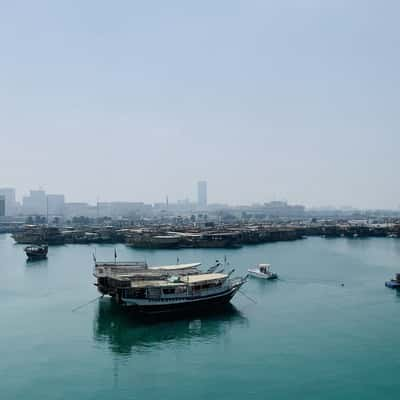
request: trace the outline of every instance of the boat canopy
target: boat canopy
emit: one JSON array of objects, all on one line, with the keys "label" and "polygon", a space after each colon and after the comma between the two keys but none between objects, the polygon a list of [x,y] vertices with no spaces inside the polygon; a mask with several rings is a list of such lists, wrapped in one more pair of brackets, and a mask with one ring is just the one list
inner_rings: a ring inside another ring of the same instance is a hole
[{"label": "boat canopy", "polygon": [[148,288],[152,287],[159,288],[168,287],[185,286],[186,284],[182,282],[170,282],[167,280],[136,280],[130,282],[130,287],[133,288]]},{"label": "boat canopy", "polygon": [[224,279],[228,277],[228,275],[227,274],[219,273],[209,273],[207,274],[190,275],[182,277],[181,276],[181,281],[185,282],[189,284],[203,282],[215,280],[220,279]]},{"label": "boat canopy", "polygon": [[167,270],[165,271],[178,270],[189,269],[198,267],[202,264],[200,263],[191,263],[189,264],[179,264],[162,266],[150,267],[150,269],[157,270]]}]

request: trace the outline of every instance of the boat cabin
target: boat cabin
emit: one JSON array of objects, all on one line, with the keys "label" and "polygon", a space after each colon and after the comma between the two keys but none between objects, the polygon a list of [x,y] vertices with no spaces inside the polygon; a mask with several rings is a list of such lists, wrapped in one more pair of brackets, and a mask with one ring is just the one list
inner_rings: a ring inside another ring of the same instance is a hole
[{"label": "boat cabin", "polygon": [[262,273],[266,274],[268,273],[270,268],[270,264],[259,264],[258,267],[259,267],[259,271]]},{"label": "boat cabin", "polygon": [[[196,296],[220,292],[226,286],[228,275],[220,273],[215,273],[213,274],[203,274],[183,276],[173,276],[165,280],[142,280],[138,281],[134,280],[130,281],[130,287],[125,289],[122,293],[122,297],[126,298],[171,299],[179,297]],[[124,287],[120,284],[120,288]]]}]

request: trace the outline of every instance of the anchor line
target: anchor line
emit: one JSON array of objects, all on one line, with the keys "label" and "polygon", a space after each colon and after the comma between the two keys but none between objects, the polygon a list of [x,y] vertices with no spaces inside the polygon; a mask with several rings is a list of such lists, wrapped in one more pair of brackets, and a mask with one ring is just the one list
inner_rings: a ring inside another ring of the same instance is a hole
[{"label": "anchor line", "polygon": [[238,290],[238,292],[251,301],[255,304],[257,304],[257,301],[253,299],[245,293],[240,290]]},{"label": "anchor line", "polygon": [[94,302],[102,297],[103,296],[99,296],[94,299],[93,299],[90,301],[72,309],[72,312],[74,312],[81,308],[82,308]]}]

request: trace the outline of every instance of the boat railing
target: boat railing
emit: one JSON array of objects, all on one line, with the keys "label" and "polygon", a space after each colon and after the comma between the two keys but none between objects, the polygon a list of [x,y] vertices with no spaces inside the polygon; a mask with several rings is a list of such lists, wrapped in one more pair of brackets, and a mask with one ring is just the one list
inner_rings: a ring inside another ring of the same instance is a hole
[{"label": "boat railing", "polygon": [[93,274],[96,276],[104,276],[108,275],[113,271],[124,272],[128,272],[132,271],[137,270],[149,268],[146,262],[95,262],[93,270]]},{"label": "boat railing", "polygon": [[226,285],[221,286],[212,288],[197,290],[199,291],[187,291],[180,293],[162,294],[158,292],[148,293],[147,295],[147,299],[152,300],[168,301],[188,299],[201,296],[205,296],[209,295],[218,294],[225,291],[230,289],[230,287]]},{"label": "boat railing", "polygon": [[246,281],[247,277],[247,274],[246,277],[238,277],[230,279],[230,287],[232,287],[237,286],[242,284]]},{"label": "boat railing", "polygon": [[226,290],[227,288],[228,290],[228,286],[224,285],[221,286],[204,289],[201,289],[197,291],[193,291],[193,290],[188,293],[188,296],[191,297],[204,296],[213,294],[217,294]]},{"label": "boat railing", "polygon": [[97,267],[109,267],[118,266],[122,267],[125,266],[130,267],[134,266],[141,267],[147,267],[147,263],[143,261],[128,261],[130,262],[118,261],[114,262],[110,261],[112,262],[96,262],[95,265]]}]

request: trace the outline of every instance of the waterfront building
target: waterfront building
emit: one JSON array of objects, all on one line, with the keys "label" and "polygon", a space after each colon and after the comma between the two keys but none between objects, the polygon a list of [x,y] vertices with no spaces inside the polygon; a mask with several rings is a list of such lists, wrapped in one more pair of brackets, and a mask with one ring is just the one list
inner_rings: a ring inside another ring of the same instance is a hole
[{"label": "waterfront building", "polygon": [[267,203],[262,204],[254,204],[250,206],[239,206],[230,208],[230,210],[237,218],[241,218],[250,219],[254,221],[266,219],[283,218],[304,218],[306,215],[306,210],[304,206],[300,205],[291,205],[286,202],[280,201],[272,201]]},{"label": "waterfront building", "polygon": [[154,203],[152,208],[155,213],[160,212],[165,212],[171,208],[169,207],[173,204],[172,203],[168,203],[168,207],[166,203],[157,202],[155,203]]},{"label": "waterfront building", "polygon": [[31,190],[29,196],[24,196],[23,199],[22,210],[23,214],[28,215],[46,215],[47,209],[47,201],[46,194],[44,190]]},{"label": "waterfront building", "polygon": [[199,181],[198,184],[197,188],[198,190],[197,194],[198,202],[197,202],[199,207],[203,207],[203,208],[207,206],[207,182],[205,181]]},{"label": "waterfront building", "polygon": [[96,218],[96,217],[98,213],[98,207],[96,206],[92,206],[87,203],[81,202],[69,202],[64,204],[64,214],[65,218],[81,217],[85,217]]},{"label": "waterfront building", "polygon": [[4,217],[5,216],[6,206],[6,200],[4,195],[0,195],[0,217]]},{"label": "waterfront building", "polygon": [[265,211],[268,216],[277,217],[297,217],[304,216],[305,212],[305,207],[301,205],[290,205],[286,202],[280,201],[273,201],[264,204]]},{"label": "waterfront building", "polygon": [[47,211],[48,215],[53,216],[63,216],[64,214],[65,200],[65,196],[61,194],[51,194],[47,195]]},{"label": "waterfront building", "polygon": [[5,216],[12,216],[16,215],[17,211],[16,192],[14,188],[0,188],[0,196],[3,196],[5,200]]},{"label": "waterfront building", "polygon": [[152,212],[152,206],[148,204],[141,202],[132,202],[117,201],[113,202],[101,202],[97,203],[98,213],[98,217],[109,217],[113,218],[126,217],[149,216]]},{"label": "waterfront building", "polygon": [[196,203],[191,202],[188,198],[183,200],[177,200],[177,202],[168,202],[168,206],[164,203],[155,203],[152,208],[153,215],[167,214],[176,216],[177,215],[191,215],[196,209]]}]

